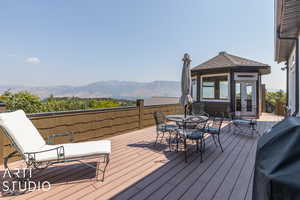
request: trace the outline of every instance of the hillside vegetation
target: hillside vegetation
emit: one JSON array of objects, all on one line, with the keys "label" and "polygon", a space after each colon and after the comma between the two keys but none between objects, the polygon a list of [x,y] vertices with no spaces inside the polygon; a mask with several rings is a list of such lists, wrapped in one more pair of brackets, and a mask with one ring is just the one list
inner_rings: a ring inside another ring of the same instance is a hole
[{"label": "hillside vegetation", "polygon": [[122,100],[107,98],[79,98],[75,97],[65,98],[56,98],[51,95],[51,96],[44,100],[42,100],[37,96],[26,91],[22,91],[17,93],[12,93],[8,91],[0,96],[0,103],[5,103],[8,110],[13,111],[20,109],[24,110],[27,113],[53,112],[59,111],[80,110],[93,109],[108,108],[126,106],[135,106],[135,101]]},{"label": "hillside vegetation", "polygon": [[[4,94],[0,95],[0,103],[5,103],[8,110],[15,111],[13,110],[23,109],[27,113],[53,112],[60,111],[79,110],[94,109],[109,108],[127,106],[135,106],[135,101],[124,100],[108,98],[84,98],[72,97],[56,98],[52,95],[44,100],[37,96],[29,92],[25,91],[14,93],[7,91]],[[276,92],[267,92],[266,95],[267,110],[272,113],[278,103],[285,104],[286,100],[286,94],[281,90]]]}]

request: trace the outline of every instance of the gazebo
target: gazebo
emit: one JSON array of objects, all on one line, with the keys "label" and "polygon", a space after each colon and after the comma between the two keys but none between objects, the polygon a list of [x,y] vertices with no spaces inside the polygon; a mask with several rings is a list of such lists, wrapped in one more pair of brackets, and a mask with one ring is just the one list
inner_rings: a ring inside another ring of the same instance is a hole
[{"label": "gazebo", "polygon": [[216,56],[205,62],[193,68],[192,69],[192,95],[194,102],[193,108],[195,112],[204,111],[211,114],[216,112],[228,114],[233,113],[238,116],[259,117],[261,112],[262,96],[262,89],[261,76],[263,75],[270,74],[271,70],[269,65],[255,61],[229,54],[223,51]]}]

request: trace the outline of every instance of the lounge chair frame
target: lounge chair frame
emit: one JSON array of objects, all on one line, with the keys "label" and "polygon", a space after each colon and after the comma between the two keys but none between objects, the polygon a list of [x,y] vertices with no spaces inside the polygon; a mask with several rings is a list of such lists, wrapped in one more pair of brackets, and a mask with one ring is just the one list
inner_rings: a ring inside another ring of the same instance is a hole
[{"label": "lounge chair frame", "polygon": [[[14,157],[19,153],[24,161],[25,161],[27,168],[32,168],[40,170],[45,169],[51,165],[57,164],[59,163],[74,162],[78,162],[87,166],[95,169],[96,171],[96,179],[98,182],[99,178],[98,180],[99,171],[102,172],[102,183],[104,180],[105,172],[110,160],[110,154],[106,153],[90,156],[85,156],[76,158],[68,159],[65,158],[65,151],[63,146],[59,146],[51,149],[41,151],[33,152],[28,152],[22,153],[22,152],[19,146],[15,143],[13,139],[8,133],[4,127],[0,126],[0,128],[4,133],[7,137],[11,143],[11,145],[15,147],[16,151],[13,152],[4,158],[4,167],[11,173],[9,174],[13,174],[11,170],[8,165],[10,159]],[[45,161],[36,161],[36,155],[40,153],[47,152],[49,151],[56,151],[57,153],[57,159],[53,160]],[[99,161],[96,167],[87,163],[83,162],[82,161],[86,159],[99,158],[104,158],[103,162]],[[100,163],[105,163],[104,169],[100,169]],[[27,181],[25,180],[21,180],[17,177],[14,178],[17,178],[19,182],[20,181]]]}]

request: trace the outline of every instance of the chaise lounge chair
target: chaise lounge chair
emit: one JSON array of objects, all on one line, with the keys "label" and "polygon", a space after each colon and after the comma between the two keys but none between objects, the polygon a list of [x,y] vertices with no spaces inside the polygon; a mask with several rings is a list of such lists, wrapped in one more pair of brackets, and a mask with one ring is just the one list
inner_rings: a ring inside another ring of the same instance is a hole
[{"label": "chaise lounge chair", "polygon": [[[109,158],[111,151],[111,141],[106,140],[64,144],[54,145],[48,145],[35,127],[22,110],[18,110],[18,111],[0,114],[0,126],[6,135],[17,150],[17,151],[10,153],[4,160],[4,165],[9,171],[8,164],[8,160],[19,152],[28,167],[40,169],[47,167],[53,164],[60,163],[77,161],[95,169],[96,169],[96,180],[98,180],[98,173],[100,170],[103,174],[102,181],[104,181],[105,170],[109,162]],[[99,165],[100,163],[100,159],[96,166],[83,162],[84,159],[97,158],[102,158],[103,156],[105,165],[104,169],[100,169]]]}]

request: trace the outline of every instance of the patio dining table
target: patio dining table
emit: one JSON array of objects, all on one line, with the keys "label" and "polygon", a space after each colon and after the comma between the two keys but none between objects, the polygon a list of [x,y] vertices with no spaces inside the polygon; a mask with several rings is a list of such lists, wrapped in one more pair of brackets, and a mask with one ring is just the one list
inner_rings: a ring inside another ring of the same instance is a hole
[{"label": "patio dining table", "polygon": [[206,122],[209,118],[207,116],[201,115],[171,115],[167,115],[166,118],[168,121],[172,121],[177,123],[181,123],[183,125],[183,129],[185,129],[187,128],[187,124],[198,123]]},{"label": "patio dining table", "polygon": [[[185,162],[187,162],[187,145],[186,141],[188,134],[190,134],[191,133],[189,129],[187,129],[187,124],[192,123],[202,123],[208,121],[209,118],[207,116],[197,115],[167,115],[166,118],[168,121],[172,121],[177,123],[181,123],[183,124],[182,129],[182,131],[180,135],[183,136],[184,149],[185,153]],[[201,162],[202,160],[202,147],[201,149]],[[178,139],[177,141],[177,150],[178,148]],[[201,140],[201,147],[202,145],[202,138]],[[177,137],[179,137],[179,134],[177,134]]]}]

